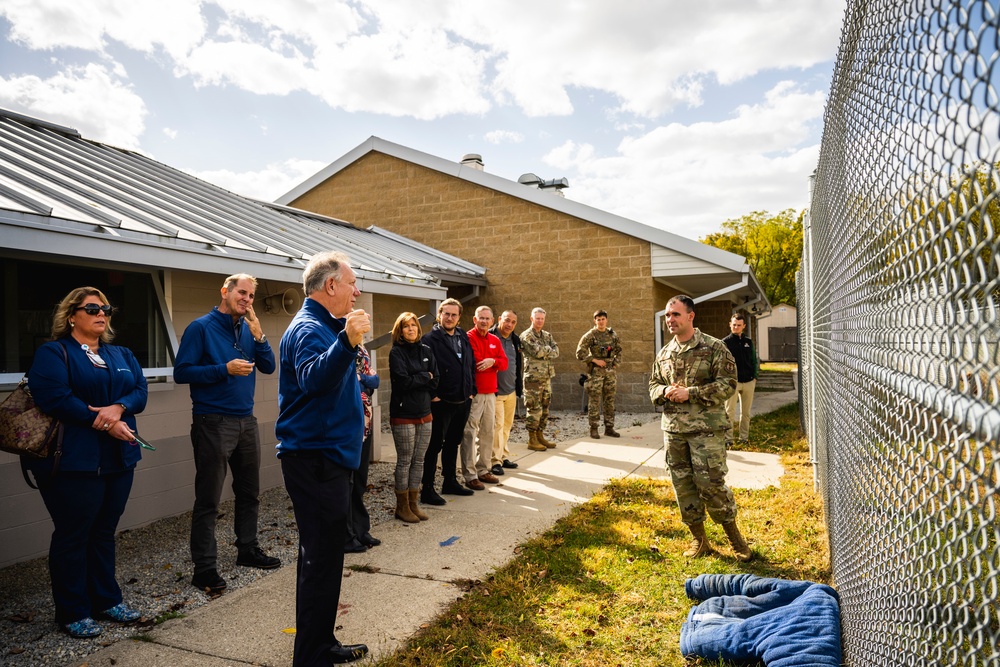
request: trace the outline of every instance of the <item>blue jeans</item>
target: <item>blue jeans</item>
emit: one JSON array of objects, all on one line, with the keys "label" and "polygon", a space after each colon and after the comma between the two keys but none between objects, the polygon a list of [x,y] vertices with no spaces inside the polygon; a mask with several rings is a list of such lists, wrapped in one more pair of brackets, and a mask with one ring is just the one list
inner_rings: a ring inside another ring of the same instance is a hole
[{"label": "blue jeans", "polygon": [[133,482],[134,469],[101,475],[95,473],[59,472],[54,478],[43,472],[37,478],[42,498],[54,524],[49,553],[49,568],[57,623],[65,624],[74,622],[108,609],[122,602],[122,592],[115,578],[115,536],[118,523],[126,505]]},{"label": "blue jeans", "polygon": [[241,552],[258,545],[259,483],[260,449],[257,421],[254,416],[239,417],[216,414],[194,415],[191,433],[196,471],[195,482],[195,500],[192,515],[190,545],[195,574],[217,569],[217,544],[215,531],[219,505],[228,468],[232,470],[233,479],[232,486],[235,495],[234,526],[237,549]]}]

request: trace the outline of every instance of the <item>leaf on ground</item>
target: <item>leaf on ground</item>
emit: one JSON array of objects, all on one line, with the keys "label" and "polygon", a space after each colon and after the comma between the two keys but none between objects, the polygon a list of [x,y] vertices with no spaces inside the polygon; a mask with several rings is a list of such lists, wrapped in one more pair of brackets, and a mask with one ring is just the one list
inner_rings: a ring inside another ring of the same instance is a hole
[{"label": "leaf on ground", "polygon": [[6,617],[6,620],[16,623],[29,623],[33,621],[35,617],[35,611],[30,611],[28,612],[19,612],[12,615]]},{"label": "leaf on ground", "polygon": [[291,635],[295,635],[296,633],[296,628],[294,627],[289,627],[281,630],[282,633]]}]

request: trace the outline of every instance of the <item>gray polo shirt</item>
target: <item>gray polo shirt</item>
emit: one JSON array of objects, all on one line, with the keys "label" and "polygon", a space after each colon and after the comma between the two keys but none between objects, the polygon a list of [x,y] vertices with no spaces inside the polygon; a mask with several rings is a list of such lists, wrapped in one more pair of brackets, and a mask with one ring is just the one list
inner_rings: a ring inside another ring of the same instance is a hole
[{"label": "gray polo shirt", "polygon": [[502,344],[502,348],[508,360],[508,366],[506,370],[497,372],[498,396],[505,396],[514,393],[516,388],[516,351],[512,340],[512,336],[517,334],[512,333],[506,339],[498,334],[498,337]]}]

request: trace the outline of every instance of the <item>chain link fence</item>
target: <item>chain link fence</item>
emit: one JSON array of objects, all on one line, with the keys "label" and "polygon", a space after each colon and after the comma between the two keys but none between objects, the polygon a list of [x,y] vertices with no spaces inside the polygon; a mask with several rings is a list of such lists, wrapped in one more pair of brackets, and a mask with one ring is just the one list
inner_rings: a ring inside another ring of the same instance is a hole
[{"label": "chain link fence", "polygon": [[1000,162],[1000,24],[997,0],[849,1],[828,107],[798,283],[803,421],[811,444],[817,485],[825,500],[835,583],[841,595],[844,656],[848,665],[1000,665],[1000,549],[998,545],[1000,460]]}]

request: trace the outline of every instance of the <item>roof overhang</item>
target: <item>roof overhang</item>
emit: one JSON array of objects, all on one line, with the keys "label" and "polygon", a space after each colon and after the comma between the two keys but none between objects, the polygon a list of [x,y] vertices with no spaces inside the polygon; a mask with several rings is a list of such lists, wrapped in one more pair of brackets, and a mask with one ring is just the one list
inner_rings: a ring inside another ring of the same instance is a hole
[{"label": "roof overhang", "polygon": [[[300,283],[305,262],[301,259],[216,246],[181,239],[121,230],[111,230],[103,226],[15,211],[0,209],[0,223],[4,230],[0,244],[0,249],[12,256],[33,253],[70,258],[86,257],[103,258],[121,264],[169,270],[184,270],[228,275],[237,272],[247,272],[261,279]],[[445,287],[420,281],[411,281],[361,267],[356,270],[360,289],[375,294],[387,294],[422,299],[445,299],[448,291]]]}]

